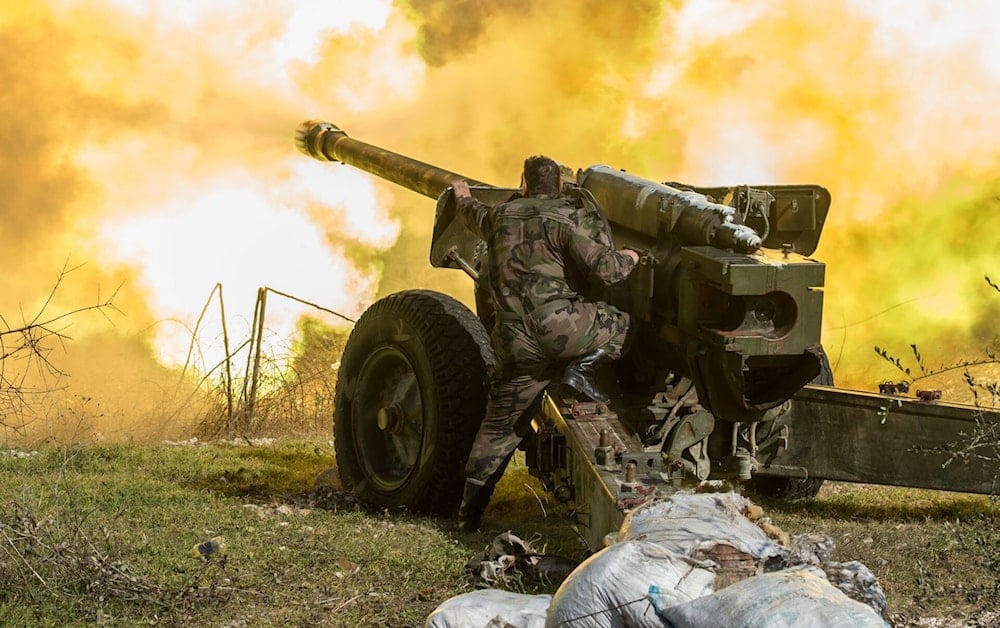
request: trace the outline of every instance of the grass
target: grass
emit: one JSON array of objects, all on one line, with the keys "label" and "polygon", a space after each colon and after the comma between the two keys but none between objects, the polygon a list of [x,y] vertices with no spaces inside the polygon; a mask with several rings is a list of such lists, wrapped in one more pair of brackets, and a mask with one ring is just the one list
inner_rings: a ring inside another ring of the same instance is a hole
[{"label": "grass", "polygon": [[943,626],[995,625],[1000,607],[1000,530],[1000,514],[989,497],[936,491],[827,482],[814,501],[787,503],[757,499],[774,521],[790,532],[818,531],[830,536],[837,544],[836,561],[858,560],[868,566],[879,579],[888,599],[890,613],[896,625],[913,625],[928,617],[948,619]]},{"label": "grass", "polygon": [[[20,553],[0,552],[0,573],[15,585],[0,592],[0,623],[7,625],[86,625],[95,623],[177,625],[240,625],[418,625],[437,603],[461,586],[460,566],[479,545],[465,547],[437,522],[422,519],[361,514],[347,497],[334,490],[314,491],[312,479],[333,463],[328,450],[312,444],[285,442],[265,447],[172,447],[116,446],[44,451],[30,458],[0,458],[1,494],[7,495],[0,512],[0,541]],[[205,561],[192,555],[194,544],[217,535],[226,537],[226,557]],[[115,569],[129,573],[122,584],[109,582]]]},{"label": "grass", "polygon": [[[195,446],[103,445],[46,449],[27,457],[0,454],[0,577],[0,624],[17,626],[148,625],[270,626],[275,625],[356,626],[420,626],[437,605],[470,588],[463,571],[466,561],[485,549],[497,533],[509,530],[548,552],[580,560],[585,548],[556,505],[517,461],[506,474],[484,519],[487,529],[477,534],[461,534],[452,521],[358,511],[351,497],[332,485],[315,486],[315,478],[335,463],[328,442],[283,440],[259,445],[220,444]],[[836,560],[861,560],[880,578],[897,625],[915,624],[924,617],[946,618],[960,626],[997,609],[996,595],[1000,574],[1000,534],[991,502],[987,497],[830,483],[813,502],[789,503],[758,500],[775,523],[791,533],[820,532],[837,542]],[[226,554],[205,560],[192,555],[192,546],[216,535],[226,538]],[[522,593],[553,592],[555,586],[517,579],[507,586]]]}]

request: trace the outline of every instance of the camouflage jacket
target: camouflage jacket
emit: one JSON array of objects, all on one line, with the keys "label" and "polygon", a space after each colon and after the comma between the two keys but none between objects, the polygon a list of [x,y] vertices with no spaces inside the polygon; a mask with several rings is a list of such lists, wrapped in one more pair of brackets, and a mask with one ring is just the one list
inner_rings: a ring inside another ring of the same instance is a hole
[{"label": "camouflage jacket", "polygon": [[596,278],[609,285],[620,281],[627,277],[635,264],[631,258],[615,250],[605,219],[597,208],[576,197],[563,195],[555,197],[539,196],[519,198],[490,207],[473,198],[459,199],[458,210],[471,230],[483,239],[488,247],[485,272],[488,290],[499,313],[526,314],[545,303],[557,299],[580,299],[579,282],[573,278],[589,279]]}]

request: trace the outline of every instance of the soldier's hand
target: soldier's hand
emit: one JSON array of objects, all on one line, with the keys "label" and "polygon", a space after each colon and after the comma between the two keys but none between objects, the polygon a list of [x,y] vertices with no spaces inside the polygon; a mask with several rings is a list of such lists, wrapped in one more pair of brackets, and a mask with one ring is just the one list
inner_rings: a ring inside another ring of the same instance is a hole
[{"label": "soldier's hand", "polygon": [[471,194],[468,183],[464,180],[458,180],[453,182],[452,186],[453,192],[456,198],[463,198],[470,197]]},{"label": "soldier's hand", "polygon": [[640,257],[639,253],[633,250],[629,249],[622,249],[622,253],[626,256],[633,260],[634,263],[638,264]]}]

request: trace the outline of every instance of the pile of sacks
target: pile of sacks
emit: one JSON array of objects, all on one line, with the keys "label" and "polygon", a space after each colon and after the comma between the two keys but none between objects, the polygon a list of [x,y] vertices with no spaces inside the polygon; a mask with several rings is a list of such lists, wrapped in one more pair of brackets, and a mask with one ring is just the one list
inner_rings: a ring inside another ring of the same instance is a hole
[{"label": "pile of sacks", "polygon": [[736,493],[679,494],[649,504],[630,513],[617,534],[609,535],[608,545],[582,563],[566,577],[554,595],[527,595],[492,589],[476,590],[447,600],[428,616],[425,628],[491,627],[525,628],[566,626],[593,627],[812,626],[886,627],[886,598],[874,575],[861,562],[832,562],[833,541],[824,535],[810,534],[791,537],[764,519],[762,509]]}]

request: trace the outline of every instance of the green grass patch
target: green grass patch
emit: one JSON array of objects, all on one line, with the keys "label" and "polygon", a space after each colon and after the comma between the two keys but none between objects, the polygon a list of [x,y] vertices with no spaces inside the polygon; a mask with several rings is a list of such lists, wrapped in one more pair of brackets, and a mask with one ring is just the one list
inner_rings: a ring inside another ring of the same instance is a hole
[{"label": "green grass patch", "polygon": [[[47,450],[26,458],[0,457],[0,543],[0,579],[11,584],[0,591],[0,623],[7,625],[177,624],[214,625],[245,621],[249,625],[420,625],[431,609],[463,587],[461,565],[480,547],[462,544],[447,524],[420,518],[359,513],[347,496],[314,490],[314,479],[333,462],[323,446],[298,442],[280,442],[265,447],[233,446],[170,447],[136,445]],[[226,538],[226,554],[206,561],[191,554],[194,545],[216,535]]]},{"label": "green grass patch", "polygon": [[[326,442],[280,441],[261,446],[225,444],[193,446],[112,445],[46,449],[31,457],[0,456],[0,579],[0,624],[49,626],[116,625],[214,625],[421,626],[429,613],[447,599],[471,588],[464,577],[464,563],[486,548],[496,534],[509,530],[544,551],[576,560],[585,557],[586,548],[562,509],[527,472],[520,457],[511,465],[485,515],[482,533],[459,533],[454,521],[359,511],[350,496],[332,486],[317,488],[314,480],[334,463]],[[891,613],[901,626],[929,616],[961,621],[995,609],[1000,571],[1000,535],[992,502],[987,497],[831,483],[812,502],[760,502],[774,522],[792,534],[815,532],[827,534],[837,543],[836,561],[861,560],[878,576],[888,596]],[[226,554],[205,560],[192,554],[193,545],[215,536],[226,538]],[[515,580],[507,588],[529,593],[553,592],[556,585]]]},{"label": "green grass patch", "polygon": [[837,545],[834,561],[858,560],[868,566],[879,579],[888,599],[890,613],[896,625],[913,625],[925,617],[947,618],[951,623],[935,625],[981,625],[979,618],[986,616],[995,621],[1000,607],[997,594],[1000,590],[1000,514],[990,497],[939,491],[838,483],[826,483],[815,500],[796,502],[758,500],[776,524],[793,534],[813,531],[829,535]]}]

